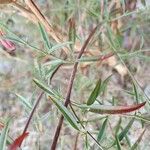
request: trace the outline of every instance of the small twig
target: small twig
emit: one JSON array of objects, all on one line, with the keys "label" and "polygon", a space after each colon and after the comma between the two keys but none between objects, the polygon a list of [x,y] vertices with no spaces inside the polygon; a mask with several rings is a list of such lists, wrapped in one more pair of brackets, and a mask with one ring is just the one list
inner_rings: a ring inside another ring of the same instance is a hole
[{"label": "small twig", "polygon": [[[67,93],[65,97],[65,104],[63,104],[67,107],[70,102],[70,98],[72,89],[75,76],[77,71],[78,63],[79,62],[75,62],[74,67],[73,65],[73,69],[71,74],[70,79],[67,90]],[[63,123],[63,119],[64,119],[63,115],[61,115],[58,125],[56,129],[56,130],[53,140],[51,147],[51,150],[55,150],[56,148],[57,143],[58,139],[61,129]],[[91,32],[84,44],[80,51],[79,55],[78,55],[77,59],[80,59],[86,48],[91,39],[96,31],[96,30],[98,27],[97,25]]]},{"label": "small twig", "polygon": [[[31,120],[36,109],[44,93],[45,92],[41,92],[32,110],[26,124],[22,134],[25,134],[31,121]],[[21,144],[20,145],[21,147]]]}]

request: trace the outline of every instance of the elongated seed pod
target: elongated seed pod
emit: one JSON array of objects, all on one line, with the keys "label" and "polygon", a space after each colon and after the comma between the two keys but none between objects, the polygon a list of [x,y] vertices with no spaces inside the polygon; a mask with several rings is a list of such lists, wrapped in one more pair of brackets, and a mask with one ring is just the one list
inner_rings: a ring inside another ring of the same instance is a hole
[{"label": "elongated seed pod", "polygon": [[16,0],[0,0],[0,4],[8,4],[14,2]]}]

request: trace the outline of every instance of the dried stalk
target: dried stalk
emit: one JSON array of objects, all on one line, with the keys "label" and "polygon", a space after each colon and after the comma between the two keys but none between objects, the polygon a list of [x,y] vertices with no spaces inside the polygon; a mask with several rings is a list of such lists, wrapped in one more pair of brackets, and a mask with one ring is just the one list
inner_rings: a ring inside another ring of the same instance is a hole
[{"label": "dried stalk", "polygon": [[37,23],[38,23],[38,19],[36,17],[32,12],[33,11],[31,11],[28,9],[27,9],[18,3],[14,2],[15,3],[11,3],[11,5],[21,12],[22,12],[23,16],[31,20],[32,22]]},{"label": "dried stalk", "polygon": [[[62,43],[63,41],[61,39],[56,33],[53,29],[51,25],[48,21],[46,17],[44,16],[40,10],[32,0],[25,0],[25,2],[29,8],[30,8],[33,13],[37,18],[44,26],[47,31],[54,40],[58,43]],[[68,53],[68,50],[65,48],[62,49],[66,52],[64,53]]]}]

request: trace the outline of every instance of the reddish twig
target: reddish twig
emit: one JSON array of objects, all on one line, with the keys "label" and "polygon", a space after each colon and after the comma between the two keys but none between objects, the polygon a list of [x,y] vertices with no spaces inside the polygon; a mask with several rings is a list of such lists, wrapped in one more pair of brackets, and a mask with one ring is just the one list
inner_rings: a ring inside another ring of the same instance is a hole
[{"label": "reddish twig", "polygon": [[[26,132],[30,123],[34,113],[42,97],[44,93],[45,92],[41,92],[32,110],[26,124],[23,132],[22,134],[23,136]],[[23,143],[20,143],[20,147],[21,145]]]},{"label": "reddish twig", "polygon": [[[73,82],[77,71],[78,63],[79,62],[75,62],[75,63],[73,67],[72,73],[71,74],[70,79],[67,90],[67,93],[65,97],[65,101],[64,105],[67,107],[70,102],[70,98],[73,85]],[[61,115],[58,125],[56,129],[56,130],[53,140],[51,147],[51,150],[55,150],[56,148],[57,143],[61,129],[63,123],[63,119],[64,119],[63,115]],[[80,59],[86,48],[91,39],[96,31],[96,30],[98,27],[97,25],[91,32],[84,44],[81,49],[79,54],[77,58],[77,60]]]}]

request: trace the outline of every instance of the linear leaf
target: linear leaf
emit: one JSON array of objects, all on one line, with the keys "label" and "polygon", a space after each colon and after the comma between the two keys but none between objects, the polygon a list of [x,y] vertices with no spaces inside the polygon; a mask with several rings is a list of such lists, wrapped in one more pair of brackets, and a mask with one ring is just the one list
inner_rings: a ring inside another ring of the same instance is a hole
[{"label": "linear leaf", "polygon": [[139,144],[142,139],[143,136],[146,130],[145,128],[144,130],[140,135],[136,141],[133,145],[130,150],[135,150]]},{"label": "linear leaf", "polygon": [[128,113],[139,109],[145,105],[147,103],[145,102],[142,103],[133,105],[125,106],[111,106],[105,105],[93,104],[89,106],[85,104],[82,104],[72,103],[73,105],[85,110],[87,110],[94,113],[103,114],[117,114]]},{"label": "linear leaf", "polygon": [[117,150],[121,150],[121,147],[120,142],[117,135],[115,137],[117,146]]},{"label": "linear leaf", "polygon": [[105,132],[108,120],[108,116],[104,121],[101,128],[100,128],[97,139],[98,142],[101,140]]},{"label": "linear leaf", "polygon": [[49,49],[49,53],[51,53],[57,50],[57,49],[61,49],[61,48],[71,44],[73,43],[69,41],[70,42],[66,41],[68,42],[61,43],[56,45]]},{"label": "linear leaf", "polygon": [[39,87],[46,92],[52,96],[54,96],[54,94],[52,90],[46,85],[42,82],[35,78],[33,80],[38,87]]},{"label": "linear leaf", "polygon": [[0,150],[6,150],[6,147],[5,149],[6,145],[7,135],[8,133],[11,120],[11,118],[9,118],[6,123],[3,129],[2,130],[0,138]]},{"label": "linear leaf", "polygon": [[85,136],[85,148],[88,150],[89,145],[88,141],[88,137],[86,133]]},{"label": "linear leaf", "polygon": [[51,46],[48,35],[44,28],[42,24],[39,23],[39,28],[44,42],[47,49],[50,49],[51,47]]},{"label": "linear leaf", "polygon": [[[116,136],[117,136],[118,140],[121,141],[125,136],[126,138],[126,136],[134,121],[134,117],[126,126],[122,131],[122,132],[117,135],[117,133],[119,130],[115,132],[115,136]],[[115,138],[115,141],[113,143],[110,148],[115,145],[117,144],[116,137]],[[119,126],[118,125],[118,127],[119,127]]]},{"label": "linear leaf", "polygon": [[19,94],[15,93],[15,94],[23,104],[26,108],[27,107],[30,111],[32,109],[32,105],[28,102],[26,98],[25,98]]},{"label": "linear leaf", "polygon": [[121,125],[122,119],[121,117],[120,117],[118,122],[115,128],[116,128],[115,131],[115,135],[117,135],[119,131]]},{"label": "linear leaf", "polygon": [[76,33],[75,22],[74,18],[71,18],[69,21],[69,41],[72,41],[72,45],[71,43],[70,46],[71,50],[73,50],[73,46],[75,42],[76,38]]},{"label": "linear leaf", "polygon": [[107,87],[107,85],[109,81],[112,76],[112,75],[109,76],[102,82],[101,89],[102,94],[106,89]]},{"label": "linear leaf", "polygon": [[71,113],[59,100],[55,99],[54,99],[49,96],[50,100],[54,101],[53,102],[61,112],[66,119],[67,121],[68,119],[68,121],[72,126],[73,127],[77,130],[79,130],[78,124],[76,120]]},{"label": "linear leaf", "polygon": [[133,89],[136,101],[137,101],[138,104],[139,101],[139,97],[136,85],[133,83]]},{"label": "linear leaf", "polygon": [[119,141],[120,141],[125,137],[132,125],[134,121],[134,117],[127,125],[123,130],[118,136]]},{"label": "linear leaf", "polygon": [[87,105],[90,105],[94,103],[100,92],[101,86],[101,79],[99,79],[96,85],[89,98],[87,102]]}]

